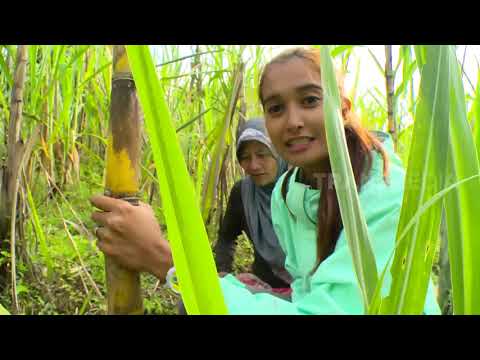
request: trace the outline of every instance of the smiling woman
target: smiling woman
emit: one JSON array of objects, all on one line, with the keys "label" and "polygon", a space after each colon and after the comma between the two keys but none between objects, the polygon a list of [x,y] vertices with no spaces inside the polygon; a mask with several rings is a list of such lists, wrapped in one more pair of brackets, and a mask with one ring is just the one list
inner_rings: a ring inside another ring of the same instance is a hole
[{"label": "smiling woman", "polygon": [[[281,245],[286,254],[286,268],[293,278],[291,303],[263,294],[252,294],[232,277],[222,278],[222,285],[229,312],[235,314],[362,314],[364,310],[361,293],[358,285],[339,210],[337,191],[346,191],[340,187],[336,189],[332,179],[332,172],[326,139],[319,51],[299,48],[287,51],[279,55],[266,65],[261,78],[259,93],[265,116],[267,128],[275,148],[286,161],[295,166],[280,178],[272,194],[272,221]],[[351,102],[345,97],[340,81],[341,109],[347,143],[360,202],[371,237],[373,250],[378,268],[384,268],[395,245],[395,237],[400,213],[404,184],[404,171],[387,134],[380,133],[377,137],[363,128],[351,111]],[[439,313],[431,290],[425,308],[425,313]],[[383,292],[387,291],[392,279],[385,279]]]},{"label": "smiling woman", "polygon": [[[320,122],[314,122],[314,127],[310,126],[307,132],[299,133],[292,132],[288,133],[283,131],[287,121],[291,129],[300,128],[302,120],[301,113],[308,114],[310,109],[315,109],[322,100],[322,90],[319,84],[321,78],[314,73],[304,71],[303,59],[295,59],[282,65],[268,67],[262,78],[260,86],[261,92],[260,99],[263,105],[266,116],[268,129],[276,148],[286,159],[290,163],[307,168],[325,165],[324,161],[319,163],[318,159],[327,159],[327,147],[323,122],[323,113],[320,113]],[[319,169],[311,168],[312,172]]]}]

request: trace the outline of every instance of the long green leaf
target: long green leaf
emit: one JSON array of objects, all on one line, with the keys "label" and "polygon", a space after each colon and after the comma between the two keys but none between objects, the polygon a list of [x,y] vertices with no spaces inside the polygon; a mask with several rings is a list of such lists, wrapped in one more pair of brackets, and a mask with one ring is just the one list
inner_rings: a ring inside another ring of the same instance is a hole
[{"label": "long green leaf", "polygon": [[328,46],[321,46],[321,75],[324,98],[324,112],[328,151],[341,214],[349,248],[351,252],[355,271],[362,295],[366,312],[374,294],[378,276],[375,259],[371,245],[367,227],[360,205],[358,194],[348,151],[343,123],[341,116],[341,106],[337,82]]},{"label": "long green leaf", "polygon": [[0,306],[0,316],[3,315],[10,315],[10,314],[1,304]]},{"label": "long green leaf", "polygon": [[[6,79],[8,86],[11,87],[13,83],[13,80],[12,75],[10,69],[7,65],[7,63],[4,57],[0,51],[0,68]],[[4,48],[6,48],[8,49],[5,45]]]},{"label": "long green leaf", "polygon": [[382,305],[381,312],[389,314],[421,314],[423,310],[435,251],[438,238],[441,212],[441,202],[431,206],[425,213],[406,234],[406,241],[399,242],[400,236],[419,209],[444,187],[445,181],[445,166],[447,158],[446,144],[449,140],[449,109],[448,105],[449,67],[446,47],[440,46],[416,46],[417,63],[421,65],[420,97],[415,116],[414,130],[409,157],[402,208],[397,233],[397,249],[391,270],[392,278],[392,283],[389,295]]},{"label": "long green leaf", "polygon": [[29,185],[26,183],[27,191],[27,198],[30,209],[32,213],[32,221],[34,228],[36,234],[37,234],[39,241],[39,245],[40,253],[47,266],[47,276],[50,278],[54,271],[53,262],[50,256],[49,250],[47,244],[45,234],[42,227],[36,208],[30,189]]},{"label": "long green leaf", "polygon": [[[480,267],[480,224],[477,219],[480,212],[480,203],[478,199],[480,192],[480,181],[478,178],[456,189],[448,195],[445,202],[449,253],[450,257],[454,314],[480,314],[480,278],[478,271]],[[455,181],[476,175],[480,173],[476,149],[471,128],[468,122],[466,108],[464,91],[461,70],[453,47],[449,47],[450,81],[450,137],[447,169],[449,181]]]},{"label": "long green leaf", "polygon": [[478,76],[477,81],[475,98],[472,107],[473,121],[474,133],[474,137],[477,150],[477,156],[480,160],[480,67],[477,68]]},{"label": "long green leaf", "polygon": [[233,84],[229,92],[228,101],[228,105],[223,122],[218,126],[219,136],[215,137],[216,144],[215,149],[212,155],[211,163],[208,170],[204,186],[202,202],[202,215],[204,220],[206,220],[210,211],[213,201],[220,171],[223,165],[225,157],[225,150],[228,134],[228,130],[231,125],[242,82],[243,66],[239,66],[232,76]]},{"label": "long green leaf", "polygon": [[480,178],[480,174],[478,174],[473,176],[460,180],[448,186],[433,196],[417,210],[415,214],[404,228],[398,239],[396,245],[391,254],[377,283],[376,290],[370,305],[369,314],[375,315],[379,313],[382,300],[381,295],[381,291],[386,273],[386,271],[389,267],[396,250],[401,243],[405,241],[406,235],[411,228],[413,226],[417,224],[423,214],[432,206],[441,200],[443,201],[446,196],[455,189],[461,187],[465,183]]},{"label": "long green leaf", "polygon": [[221,290],[210,246],[195,195],[193,185],[188,173],[166,102],[155,71],[155,67],[148,46],[127,46],[127,52],[141,103],[145,116],[146,126],[153,151],[164,209],[170,244],[185,306],[188,314],[226,314],[227,310]]}]

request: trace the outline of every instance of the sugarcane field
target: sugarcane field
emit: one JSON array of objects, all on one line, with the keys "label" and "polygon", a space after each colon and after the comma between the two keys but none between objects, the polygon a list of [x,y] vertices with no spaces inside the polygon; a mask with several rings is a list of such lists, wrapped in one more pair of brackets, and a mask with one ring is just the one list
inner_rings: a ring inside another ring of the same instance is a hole
[{"label": "sugarcane field", "polygon": [[480,315],[480,223],[474,219],[480,214],[480,45],[0,45],[0,313],[4,315]]}]

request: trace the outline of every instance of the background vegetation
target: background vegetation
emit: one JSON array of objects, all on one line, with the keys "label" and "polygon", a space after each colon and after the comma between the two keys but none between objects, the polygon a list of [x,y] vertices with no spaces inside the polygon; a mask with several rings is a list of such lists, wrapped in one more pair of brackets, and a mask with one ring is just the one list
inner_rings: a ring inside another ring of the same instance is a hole
[{"label": "background vegetation", "polygon": [[[102,314],[106,312],[104,259],[95,244],[90,217],[92,208],[87,199],[93,194],[103,192],[106,142],[108,128],[112,67],[112,47],[90,45],[28,46],[2,45],[0,50],[0,157],[2,162],[0,206],[0,304],[14,314]],[[158,76],[196,192],[211,244],[215,242],[218,224],[223,215],[230,187],[242,175],[232,150],[237,125],[247,118],[262,114],[257,98],[258,82],[261,68],[275,49],[269,46],[169,46],[152,47]],[[330,48],[334,62],[346,72],[350,86],[348,90],[356,110],[365,125],[372,130],[391,131],[396,141],[397,151],[407,167],[419,101],[421,68],[413,46],[385,46],[386,56],[380,60],[368,47],[338,45]],[[143,148],[141,198],[152,205],[161,223],[165,222],[151,146],[145,134]],[[146,314],[174,314],[178,295],[163,287],[152,276],[142,275],[142,281]],[[461,93],[468,129],[476,141],[480,136],[477,120],[480,115],[479,80],[463,75],[461,65],[466,57],[459,56],[459,77],[464,85]],[[240,238],[235,261],[235,271],[248,271],[253,251],[245,238]],[[356,55],[366,51],[369,56],[361,58],[363,63],[370,62],[386,82],[373,86],[360,86],[359,81],[367,82],[364,70]],[[433,278],[437,285],[440,240],[432,253]],[[454,89],[453,81],[447,80],[448,89]]]}]

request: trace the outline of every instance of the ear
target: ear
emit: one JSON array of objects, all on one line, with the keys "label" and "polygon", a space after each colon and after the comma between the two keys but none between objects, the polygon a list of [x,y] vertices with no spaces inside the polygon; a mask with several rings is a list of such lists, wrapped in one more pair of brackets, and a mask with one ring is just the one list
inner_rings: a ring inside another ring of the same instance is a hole
[{"label": "ear", "polygon": [[352,105],[351,101],[347,98],[346,97],[342,97],[342,113],[343,117],[345,117],[347,113],[351,110]]}]

